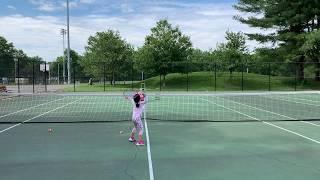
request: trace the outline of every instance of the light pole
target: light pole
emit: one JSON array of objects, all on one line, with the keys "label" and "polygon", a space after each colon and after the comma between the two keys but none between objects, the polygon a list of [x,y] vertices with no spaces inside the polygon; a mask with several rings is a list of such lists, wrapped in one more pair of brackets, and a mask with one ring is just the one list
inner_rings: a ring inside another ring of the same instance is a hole
[{"label": "light pole", "polygon": [[65,73],[65,40],[66,30],[65,29],[61,29],[61,31],[60,31],[63,38],[63,81],[65,85],[66,83],[66,79],[65,76],[66,78]]},{"label": "light pole", "polygon": [[69,0],[67,0],[67,35],[68,47],[67,51],[68,65],[67,64],[68,68],[68,84],[72,83],[71,82],[71,78],[70,63],[71,63],[70,60],[70,35],[69,20]]}]

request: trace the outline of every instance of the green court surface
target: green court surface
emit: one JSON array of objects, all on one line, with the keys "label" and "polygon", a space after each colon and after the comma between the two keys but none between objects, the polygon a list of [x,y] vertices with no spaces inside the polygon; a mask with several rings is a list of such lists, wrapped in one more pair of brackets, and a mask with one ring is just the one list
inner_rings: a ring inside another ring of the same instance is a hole
[{"label": "green court surface", "polygon": [[[146,156],[146,148],[141,148],[127,142],[127,136],[118,132],[127,125],[122,123],[112,124],[104,124],[100,123],[98,124],[39,124],[33,125],[27,124],[14,128],[7,132],[1,133],[0,140],[2,146],[0,151],[1,155],[0,167],[1,179],[12,180],[24,179],[29,180],[45,179],[49,180],[66,179],[84,180],[91,179],[132,179],[132,177],[139,177],[139,179],[148,179],[148,162]],[[54,133],[48,133],[48,128],[54,129]]]},{"label": "green court surface", "polygon": [[[0,101],[0,152],[1,156],[0,167],[1,179],[7,180],[30,179],[119,179],[123,180],[142,179],[160,180],[177,179],[199,179],[203,180],[220,179],[244,179],[315,180],[320,178],[320,94],[316,92],[306,92],[302,93],[242,93],[214,94],[155,94],[149,95],[145,115],[146,119],[145,142],[149,135],[149,140],[145,147],[138,147],[127,141],[130,131],[130,123],[132,105],[119,94],[56,94],[30,95],[11,97]],[[51,127],[54,132],[47,132]]]},{"label": "green court surface", "polygon": [[[187,125],[176,123],[169,124],[165,123],[150,124],[152,154],[155,173],[155,179],[191,179],[247,179],[252,180],[261,179],[265,180],[274,179],[293,179],[297,180],[302,179],[318,179],[320,171],[319,165],[320,161],[320,145],[272,127],[259,123],[217,123],[219,124],[206,123]],[[304,125],[304,132],[315,130]],[[296,124],[296,126],[301,126],[301,124]]]}]

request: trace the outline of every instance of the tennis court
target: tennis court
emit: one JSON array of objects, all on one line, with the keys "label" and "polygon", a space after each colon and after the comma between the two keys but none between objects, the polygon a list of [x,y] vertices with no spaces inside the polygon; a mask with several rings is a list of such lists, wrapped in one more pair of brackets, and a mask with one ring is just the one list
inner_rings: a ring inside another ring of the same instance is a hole
[{"label": "tennis court", "polygon": [[[145,147],[137,147],[127,141],[130,132],[131,104],[122,97],[121,93],[107,94],[102,93],[90,94],[30,94],[10,96],[4,95],[0,101],[0,142],[2,146],[0,150],[1,157],[0,168],[1,179],[105,179],[121,179],[126,180],[139,179],[152,179],[161,180],[167,179],[253,179],[304,179],[308,180],[319,179],[320,173],[320,92],[228,93],[176,93],[148,93],[149,102],[146,107],[145,118],[145,138],[147,142]],[[47,131],[52,128],[52,132]]]}]

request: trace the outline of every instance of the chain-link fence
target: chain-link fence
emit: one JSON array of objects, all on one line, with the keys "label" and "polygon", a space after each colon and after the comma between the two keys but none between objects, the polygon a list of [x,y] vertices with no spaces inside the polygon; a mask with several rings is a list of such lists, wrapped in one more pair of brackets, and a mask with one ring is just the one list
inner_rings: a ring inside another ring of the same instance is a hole
[{"label": "chain-link fence", "polygon": [[53,63],[34,62],[27,64],[23,64],[18,61],[6,68],[0,66],[0,80],[1,86],[6,86],[8,91],[37,93],[40,92],[91,92],[118,91],[138,89],[145,85],[149,91],[281,91],[304,90],[320,90],[320,63],[277,63],[271,62],[230,64],[226,63],[216,63],[214,62],[208,63],[180,62],[160,63],[152,68],[144,68],[144,70],[134,63],[128,63],[125,65],[119,66],[98,62],[91,63],[85,67],[75,63],[71,68],[71,79],[68,85],[67,70],[63,74],[63,64]]}]

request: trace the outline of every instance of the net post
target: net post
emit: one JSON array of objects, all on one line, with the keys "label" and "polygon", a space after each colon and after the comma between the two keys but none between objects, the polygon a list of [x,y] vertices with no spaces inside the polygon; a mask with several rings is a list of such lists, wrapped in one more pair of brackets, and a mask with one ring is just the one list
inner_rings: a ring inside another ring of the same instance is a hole
[{"label": "net post", "polygon": [[35,65],[34,64],[35,60],[33,60],[32,63],[32,81],[33,93],[35,93]]},{"label": "net post", "polygon": [[20,93],[20,62],[19,58],[17,58],[18,70],[18,93]]},{"label": "net post", "polygon": [[104,87],[104,93],[106,90],[106,81],[105,83],[106,77],[106,64],[104,61],[103,70],[103,77],[104,75],[103,79]]},{"label": "net post", "polygon": [[268,80],[268,90],[271,91],[271,62],[268,62],[268,77],[269,75]]},{"label": "net post", "polygon": [[44,81],[45,87],[45,92],[47,92],[47,73],[46,75],[47,69],[46,70],[47,64],[47,62],[45,62],[44,69],[44,79],[45,77]]}]

